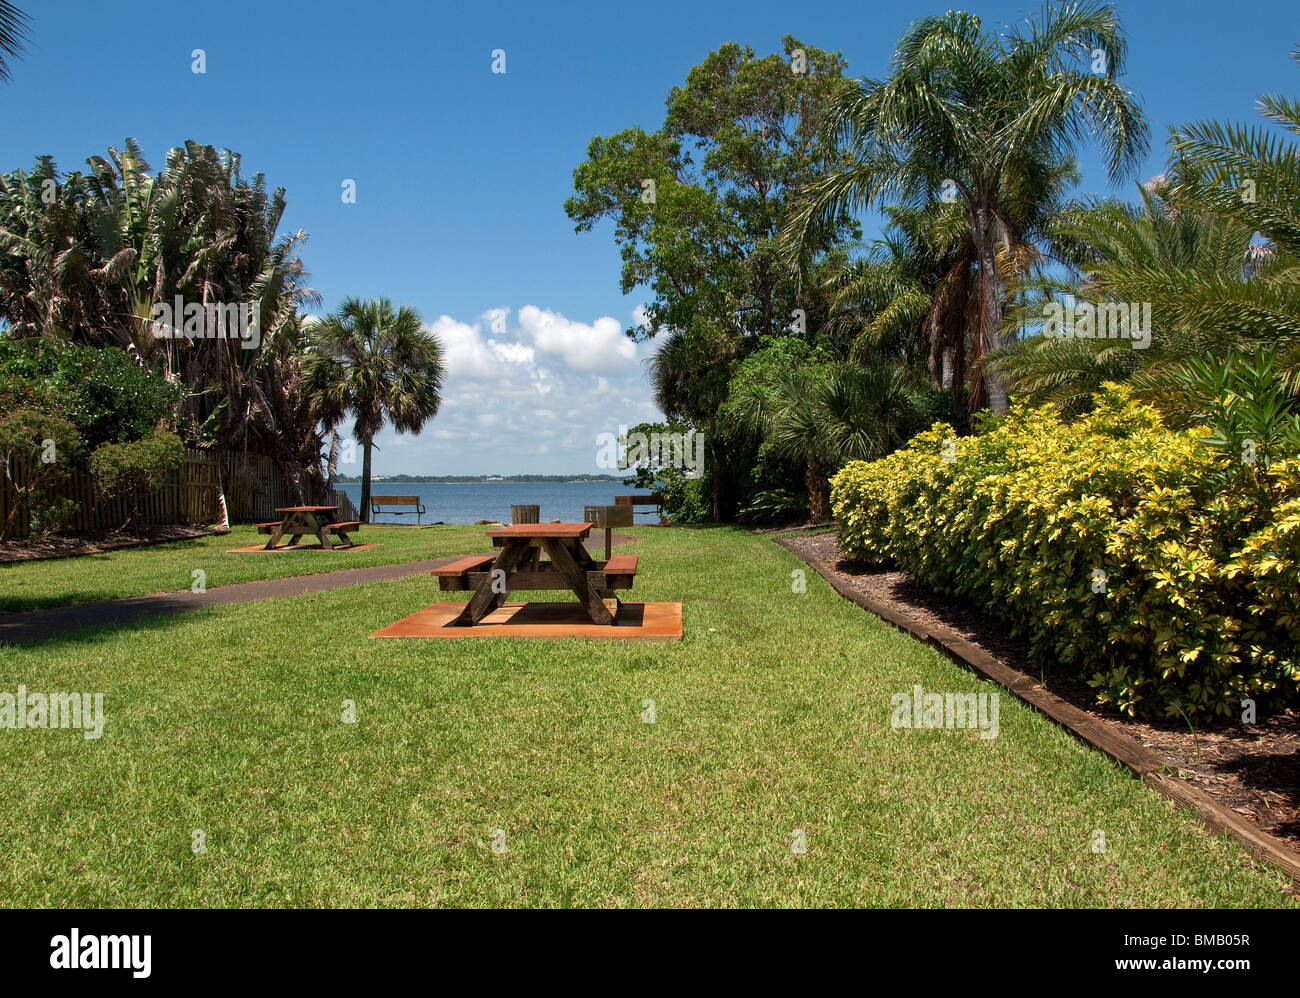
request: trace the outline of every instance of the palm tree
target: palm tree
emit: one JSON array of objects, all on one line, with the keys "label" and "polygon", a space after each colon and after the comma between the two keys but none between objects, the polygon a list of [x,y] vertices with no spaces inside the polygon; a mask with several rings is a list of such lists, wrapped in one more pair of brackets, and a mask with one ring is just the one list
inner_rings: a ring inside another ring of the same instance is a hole
[{"label": "palm tree", "polygon": [[[1052,254],[1069,270],[1064,277],[1049,275],[1030,283],[1021,316],[1032,319],[1032,308],[1046,297],[1069,295],[1091,302],[1147,302],[1152,308],[1150,349],[1136,351],[1118,340],[1048,340],[1038,337],[1014,343],[991,359],[1019,395],[1034,403],[1056,403],[1067,415],[1089,409],[1093,394],[1104,381],[1125,381],[1175,423],[1183,421],[1188,382],[1207,361],[1225,370],[1262,350],[1275,359],[1283,390],[1300,394],[1300,289],[1295,278],[1300,269],[1300,149],[1292,138],[1269,129],[1202,122],[1175,129],[1171,142],[1173,158],[1166,174],[1145,184],[1136,206],[1109,201],[1075,206],[1062,213],[1049,235]],[[1293,135],[1300,134],[1300,106],[1292,99],[1266,95],[1259,100],[1261,114]]]},{"label": "palm tree", "polygon": [[963,214],[958,206],[935,202],[920,210],[888,205],[883,210],[889,221],[884,236],[864,259],[854,261],[831,275],[826,287],[830,298],[830,318],[823,329],[834,341],[851,340],[850,358],[858,365],[902,354],[909,367],[924,357],[933,389],[950,389],[954,416],[964,411],[966,372],[966,329],[970,306],[974,256]]},{"label": "palm tree", "polygon": [[728,398],[727,409],[746,431],[768,442],[778,456],[804,465],[811,521],[824,522],[830,519],[829,475],[846,460],[877,460],[903,444],[922,424],[925,416],[903,366],[890,364],[863,367],[850,363],[808,364],[783,371],[770,383],[745,382]]},{"label": "palm tree", "polygon": [[308,327],[309,344],[304,361],[304,389],[321,421],[331,430],[349,414],[354,420],[354,434],[363,447],[361,517],[368,522],[371,490],[371,466],[374,438],[388,421],[400,432],[417,433],[440,409],[444,370],[443,353],[437,337],[427,330],[418,311],[408,305],[395,310],[391,300],[347,298],[334,314]]},{"label": "palm tree", "polygon": [[[1062,213],[1051,235],[1052,255],[1066,266],[1066,273],[1048,274],[1017,284],[1025,296],[1006,321],[1024,326],[1042,319],[1041,305],[1064,296],[1089,303],[1151,302],[1151,343],[1147,349],[1135,350],[1131,342],[1120,339],[1048,339],[1038,336],[1013,342],[989,357],[1017,397],[1032,404],[1054,404],[1068,417],[1090,409],[1093,395],[1105,381],[1128,381],[1191,356],[1225,353],[1240,336],[1241,312],[1230,312],[1227,324],[1209,289],[1221,290],[1243,284],[1254,234],[1248,225],[1205,211],[1187,209],[1168,199],[1169,187],[1157,179],[1141,189],[1138,207],[1110,200],[1075,206]],[[1142,392],[1159,405],[1166,390]]]},{"label": "palm tree", "polygon": [[10,58],[16,59],[22,55],[27,32],[28,16],[6,0],[0,0],[0,81],[6,81],[12,78],[9,63]]},{"label": "palm tree", "polygon": [[[800,258],[808,235],[843,211],[854,212],[873,204],[896,203],[917,208],[943,194],[962,206],[975,259],[973,362],[1001,346],[1003,288],[998,257],[1013,258],[1019,225],[1007,208],[1014,189],[1071,160],[1078,138],[1087,132],[1099,139],[1112,180],[1133,170],[1147,147],[1148,129],[1133,94],[1119,83],[1127,47],[1114,6],[1089,1],[1052,5],[1007,35],[986,34],[978,17],[957,11],[916,21],[897,46],[891,79],[865,80],[840,96],[832,120],[857,159],[851,167],[813,183],[785,233]],[[1006,395],[995,372],[989,372],[987,401],[996,413],[1006,410]],[[983,401],[983,385],[975,385],[973,408]]]}]

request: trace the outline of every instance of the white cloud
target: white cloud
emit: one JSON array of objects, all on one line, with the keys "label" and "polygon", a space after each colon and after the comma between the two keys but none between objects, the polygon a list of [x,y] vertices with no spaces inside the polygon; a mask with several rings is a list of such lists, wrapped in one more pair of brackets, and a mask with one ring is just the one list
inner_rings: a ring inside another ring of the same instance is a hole
[{"label": "white cloud", "polygon": [[443,348],[444,360],[449,380],[458,378],[489,379],[495,376],[499,368],[501,361],[487,345],[482,338],[478,324],[471,325],[457,321],[446,315],[441,315],[429,328],[439,339]]},{"label": "white cloud", "polygon": [[436,472],[452,474],[576,473],[605,471],[596,465],[596,434],[658,417],[640,359],[649,349],[625,338],[620,321],[605,315],[587,323],[568,319],[560,312],[527,304],[514,313],[507,307],[489,308],[468,323],[444,314],[428,326],[441,340],[447,370],[442,410],[420,435],[400,438],[388,429],[379,435],[376,474]]},{"label": "white cloud", "polygon": [[625,369],[637,361],[637,344],[625,336],[622,324],[611,316],[600,317],[590,324],[570,320],[560,313],[525,304],[520,310],[518,318],[521,331],[541,352],[558,355],[570,367],[576,370],[609,371]]}]

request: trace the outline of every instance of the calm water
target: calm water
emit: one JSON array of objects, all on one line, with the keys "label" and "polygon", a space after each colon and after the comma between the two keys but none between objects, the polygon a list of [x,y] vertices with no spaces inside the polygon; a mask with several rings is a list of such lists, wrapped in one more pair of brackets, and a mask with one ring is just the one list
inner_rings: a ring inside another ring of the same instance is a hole
[{"label": "calm water", "polygon": [[[480,483],[451,484],[374,482],[371,494],[419,495],[428,512],[420,518],[421,523],[437,522],[471,524],[479,520],[494,520],[509,523],[511,505],[535,504],[540,506],[540,517],[543,522],[557,519],[569,522],[581,521],[584,505],[613,505],[615,495],[647,491],[615,483]],[[360,507],[361,484],[341,484],[355,506]],[[415,515],[394,516],[379,515],[374,521],[415,524]],[[653,509],[637,510],[636,522],[658,522]]]}]

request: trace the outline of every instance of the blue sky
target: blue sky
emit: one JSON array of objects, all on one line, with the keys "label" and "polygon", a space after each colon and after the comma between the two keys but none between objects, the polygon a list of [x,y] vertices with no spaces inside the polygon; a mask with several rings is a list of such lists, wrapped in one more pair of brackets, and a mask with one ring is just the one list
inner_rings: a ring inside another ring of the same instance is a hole
[{"label": "blue sky", "polygon": [[[29,168],[35,155],[48,152],[67,171],[132,135],[156,168],[169,148],[191,139],[241,152],[244,169],[288,190],[286,227],[311,233],[302,254],[327,311],[347,295],[382,296],[417,306],[448,346],[450,377],[444,411],[419,438],[380,437],[375,472],[449,474],[595,472],[595,434],[654,416],[643,367],[654,346],[634,346],[619,337],[643,299],[618,292],[619,261],[609,228],[576,235],[562,207],[589,139],[637,124],[652,130],[661,123],[664,97],[710,50],[727,40],[750,44],[761,54],[776,51],[787,32],[816,47],[842,50],[852,75],[884,76],[894,43],[911,20],[958,4],[746,0],[739,3],[340,3],[104,3],[17,0],[32,17],[32,45],[3,91],[7,113],[0,137],[0,169]],[[1260,92],[1300,93],[1300,71],[1288,55],[1300,42],[1300,15],[1293,0],[1246,0],[1232,5],[1194,1],[1120,3],[1130,42],[1128,85],[1138,93],[1152,123],[1153,144],[1142,178],[1160,172],[1168,126],[1200,117],[1252,121]],[[1039,7],[1012,2],[965,4],[989,25],[1010,23]],[[1109,190],[1094,154],[1083,151],[1084,192]],[[506,50],[506,74],[491,73],[492,50]],[[340,199],[344,179],[356,181],[356,204]],[[192,73],[192,50],[204,49],[206,73]]]}]

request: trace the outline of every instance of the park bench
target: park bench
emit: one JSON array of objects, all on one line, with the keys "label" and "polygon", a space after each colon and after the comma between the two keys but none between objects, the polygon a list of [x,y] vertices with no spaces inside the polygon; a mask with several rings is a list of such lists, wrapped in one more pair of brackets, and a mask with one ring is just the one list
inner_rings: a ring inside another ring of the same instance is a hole
[{"label": "park bench", "polygon": [[463,591],[473,587],[469,584],[468,575],[472,572],[482,572],[495,561],[495,554],[468,556],[436,569],[431,574],[439,578],[439,587],[441,591]]},{"label": "park bench", "polygon": [[[420,517],[428,511],[417,496],[411,495],[377,495],[371,497],[371,510],[372,516],[381,514],[396,515],[407,515],[414,513],[417,517],[417,526],[420,526]],[[380,508],[384,506],[397,506],[406,508],[394,510]]]},{"label": "park bench", "polygon": [[634,509],[641,507],[650,507],[655,509],[657,514],[662,518],[663,495],[656,493],[646,494],[622,495],[615,496],[615,504],[621,506],[630,506]]}]

